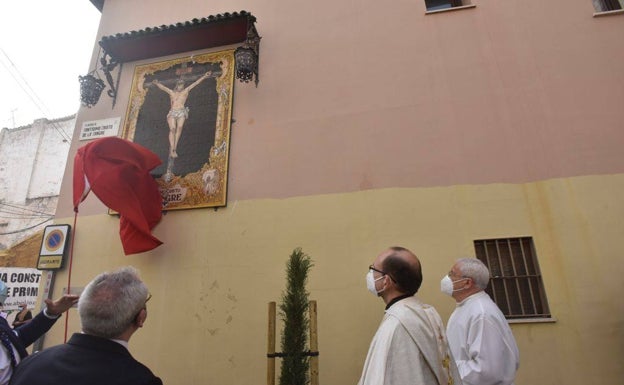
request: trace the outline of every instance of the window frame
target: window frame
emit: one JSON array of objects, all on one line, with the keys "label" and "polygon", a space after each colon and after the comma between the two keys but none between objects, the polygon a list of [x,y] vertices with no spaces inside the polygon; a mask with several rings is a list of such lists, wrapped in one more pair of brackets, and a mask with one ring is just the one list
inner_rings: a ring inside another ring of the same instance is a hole
[{"label": "window frame", "polygon": [[[444,10],[456,7],[462,6],[464,5],[462,1],[463,0],[424,0],[427,11],[437,11]],[[446,3],[444,4],[440,4],[435,6],[431,6],[427,3],[432,1],[435,1],[439,3]],[[448,5],[447,4],[449,5],[445,7],[444,5]],[[439,8],[439,7],[443,7],[444,8]]]},{"label": "window frame", "polygon": [[624,14],[624,0],[592,0],[592,5],[595,11],[592,17],[599,17],[615,15]]},{"label": "window frame", "polygon": [[490,281],[486,291],[498,306],[510,322],[548,322],[553,320],[549,306],[537,255],[532,237],[517,237],[473,240],[477,260],[481,260],[490,270]]},{"label": "window frame", "polygon": [[592,0],[592,3],[596,12],[600,13],[604,12],[619,11],[624,9],[624,5],[621,1],[617,0]]},{"label": "window frame", "polygon": [[[477,4],[473,4],[471,0],[465,0],[459,1],[455,4],[460,4],[453,6],[449,7],[440,9],[432,9],[428,8],[426,0],[425,1],[425,14],[429,15],[430,14],[444,13],[446,12],[475,8]],[[449,3],[453,4],[453,0],[448,0]]]}]

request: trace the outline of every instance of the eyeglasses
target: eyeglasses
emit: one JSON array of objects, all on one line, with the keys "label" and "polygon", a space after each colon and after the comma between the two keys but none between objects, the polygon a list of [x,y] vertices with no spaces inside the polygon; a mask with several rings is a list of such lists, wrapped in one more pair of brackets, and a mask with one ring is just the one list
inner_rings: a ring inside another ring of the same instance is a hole
[{"label": "eyeglasses", "polygon": [[371,270],[380,273],[380,274],[389,276],[392,281],[395,282],[394,278],[390,274],[376,268],[372,265],[369,266],[369,270]]},{"label": "eyeglasses", "polygon": [[148,292],[148,295],[144,303],[144,305],[135,316],[134,319],[136,319],[139,315],[142,310],[146,310],[146,305],[147,303],[152,297],[151,293]]},{"label": "eyeglasses", "polygon": [[151,293],[148,292],[148,295],[144,303],[144,305],[142,309],[145,309],[146,311],[146,306],[148,301],[150,300],[152,296]]},{"label": "eyeglasses", "polygon": [[387,273],[381,270],[377,269],[371,264],[368,269],[379,273],[383,275],[387,275]]},{"label": "eyeglasses", "polygon": [[459,278],[455,280],[453,278],[454,274],[455,275],[451,269],[447,275],[451,280],[453,283],[468,279],[471,279],[469,280],[473,281],[473,279],[464,275],[461,275],[455,276]]},{"label": "eyeglasses", "polygon": [[452,276],[455,276],[463,279],[464,278],[470,278],[465,276],[460,273],[459,275],[454,274],[454,273],[452,270],[448,272],[447,276],[452,279]]}]

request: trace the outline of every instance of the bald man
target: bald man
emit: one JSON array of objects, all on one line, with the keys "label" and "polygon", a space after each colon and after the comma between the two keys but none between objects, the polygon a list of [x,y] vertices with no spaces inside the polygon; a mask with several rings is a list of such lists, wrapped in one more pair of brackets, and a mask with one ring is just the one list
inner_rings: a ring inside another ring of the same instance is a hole
[{"label": "bald man", "polygon": [[367,288],[373,294],[381,298],[386,305],[384,317],[372,341],[367,355],[359,385],[437,385],[462,384],[457,369],[451,357],[443,325],[439,315],[434,308],[421,302],[415,295],[422,282],[422,271],[420,261],[411,251],[402,247],[392,247],[378,255],[373,264],[369,266],[367,277]]}]

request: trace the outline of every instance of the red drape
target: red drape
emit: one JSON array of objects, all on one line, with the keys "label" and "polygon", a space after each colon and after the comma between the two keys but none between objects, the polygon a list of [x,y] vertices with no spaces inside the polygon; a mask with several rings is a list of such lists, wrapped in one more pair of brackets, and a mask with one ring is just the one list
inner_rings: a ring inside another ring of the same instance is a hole
[{"label": "red drape", "polygon": [[162,198],[156,182],[148,172],[161,163],[160,159],[149,150],[135,143],[115,137],[109,137],[96,140],[82,147],[78,150],[74,160],[73,189],[74,208],[77,213],[81,201],[85,199],[90,189],[106,206],[120,214],[120,235],[125,255],[149,251],[163,243],[152,235],[151,230],[161,221],[162,211]]}]

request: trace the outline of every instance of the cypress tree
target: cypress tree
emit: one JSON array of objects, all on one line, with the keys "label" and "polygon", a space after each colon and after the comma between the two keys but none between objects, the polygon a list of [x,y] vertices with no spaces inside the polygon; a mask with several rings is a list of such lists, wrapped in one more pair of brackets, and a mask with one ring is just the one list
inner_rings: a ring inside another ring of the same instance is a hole
[{"label": "cypress tree", "polygon": [[281,339],[281,346],[283,355],[279,385],[305,385],[309,383],[309,359],[306,348],[308,338],[309,318],[308,314],[309,294],[305,288],[309,270],[313,265],[309,256],[302,252],[301,248],[296,248],[291,255],[286,265],[287,279],[287,289],[282,295],[282,302],[280,306],[280,315],[284,324]]}]

